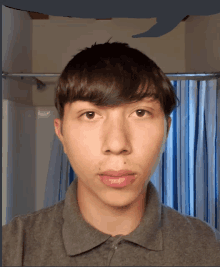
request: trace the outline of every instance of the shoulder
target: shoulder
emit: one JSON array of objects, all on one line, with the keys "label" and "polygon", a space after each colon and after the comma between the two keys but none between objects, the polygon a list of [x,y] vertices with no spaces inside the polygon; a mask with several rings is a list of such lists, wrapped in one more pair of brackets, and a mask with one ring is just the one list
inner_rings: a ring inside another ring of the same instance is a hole
[{"label": "shoulder", "polygon": [[44,236],[48,229],[61,223],[62,223],[62,215],[64,200],[50,207],[45,208],[35,212],[24,215],[19,215],[15,217],[7,224],[2,227],[2,264],[6,266],[11,265],[22,265],[22,259],[24,243],[28,240],[31,242],[39,236],[40,237]]},{"label": "shoulder", "polygon": [[198,262],[201,258],[205,262],[209,263],[215,261],[220,265],[220,232],[206,222],[194,217],[187,215],[182,214],[174,209],[162,204],[162,211],[161,218],[162,228],[164,239],[165,246],[171,247],[174,251],[176,250],[175,246],[183,252],[185,250],[186,255],[190,255],[190,257],[198,258]]},{"label": "shoulder", "polygon": [[214,241],[219,241],[220,243],[220,232],[212,226],[206,222],[200,219],[189,215],[185,215],[181,213],[176,210],[169,207],[163,204],[162,207],[162,220],[166,229],[170,228],[169,231],[174,231],[178,230],[179,234],[184,234],[186,230],[192,234],[193,235],[189,238],[194,238],[195,236],[204,238],[208,238],[212,237]]},{"label": "shoulder", "polygon": [[10,222],[2,227],[2,230],[4,234],[8,234],[9,232],[13,233],[22,230],[20,229],[24,229],[26,230],[31,227],[31,228],[35,227],[40,223],[41,225],[55,220],[59,220],[60,215],[62,216],[63,207],[64,203],[64,200],[63,200],[50,207],[44,208],[38,211],[37,211],[23,215],[19,215],[14,217]]}]

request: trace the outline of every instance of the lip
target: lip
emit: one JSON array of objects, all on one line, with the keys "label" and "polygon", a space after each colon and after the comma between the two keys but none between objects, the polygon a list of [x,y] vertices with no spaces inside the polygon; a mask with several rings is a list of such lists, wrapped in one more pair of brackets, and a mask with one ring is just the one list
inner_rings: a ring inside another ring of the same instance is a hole
[{"label": "lip", "polygon": [[121,178],[119,177],[124,176],[135,174],[133,171],[129,170],[124,170],[116,171],[112,170],[108,170],[100,174],[101,175],[108,176],[117,177]]},{"label": "lip", "polygon": [[125,176],[117,177],[110,176],[100,175],[100,180],[106,185],[110,187],[119,188],[127,187],[129,185],[133,183],[134,183],[135,179],[135,175],[129,175]]}]

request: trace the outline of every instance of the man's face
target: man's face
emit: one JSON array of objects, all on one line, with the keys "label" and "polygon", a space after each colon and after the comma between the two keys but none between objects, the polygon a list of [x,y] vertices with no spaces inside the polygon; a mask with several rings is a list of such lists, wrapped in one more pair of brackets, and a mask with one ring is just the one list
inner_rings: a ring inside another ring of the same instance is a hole
[{"label": "man's face", "polygon": [[[71,104],[69,103],[65,105],[63,125],[63,137],[61,134],[61,123],[59,119],[54,119],[55,131],[63,145],[64,151],[67,155],[71,165],[78,178],[78,182],[81,191],[84,190],[84,193],[89,194],[97,201],[105,206],[118,207],[126,206],[134,202],[140,195],[149,179],[156,167],[163,143],[165,142],[167,135],[167,127],[164,114],[162,110],[159,102],[145,99],[136,103],[129,104],[114,108],[103,108],[97,107],[91,103],[82,101],[78,101]],[[104,184],[100,179],[99,174],[110,169],[117,170],[127,169],[136,173],[134,182],[125,187],[121,188],[110,187]],[[169,127],[171,122],[170,118]]]}]

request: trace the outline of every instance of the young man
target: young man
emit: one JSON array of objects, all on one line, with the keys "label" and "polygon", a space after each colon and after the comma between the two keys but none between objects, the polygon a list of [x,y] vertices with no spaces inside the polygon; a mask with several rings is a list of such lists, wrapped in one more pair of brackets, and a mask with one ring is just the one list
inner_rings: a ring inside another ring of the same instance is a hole
[{"label": "young man", "polygon": [[54,121],[55,131],[63,146],[65,152],[77,177],[67,190],[66,199],[53,206],[25,216],[18,216],[3,228],[3,265],[74,266],[123,266],[180,265],[184,266],[209,265],[215,266],[220,265],[220,233],[199,219],[184,215],[160,203],[158,194],[150,179],[160,160],[171,124],[170,115],[176,105],[175,93],[169,80],[155,63],[142,53],[123,43],[108,43],[95,45],[80,52],[68,63],[60,76],[56,93],[55,104],[60,116]]}]

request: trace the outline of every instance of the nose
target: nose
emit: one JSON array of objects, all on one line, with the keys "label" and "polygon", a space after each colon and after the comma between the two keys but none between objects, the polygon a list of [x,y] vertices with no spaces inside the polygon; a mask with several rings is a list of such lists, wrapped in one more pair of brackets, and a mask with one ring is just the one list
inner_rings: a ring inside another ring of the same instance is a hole
[{"label": "nose", "polygon": [[104,152],[109,151],[116,155],[122,153],[128,154],[131,152],[130,133],[129,126],[124,123],[120,122],[122,121],[117,121],[117,123],[111,123],[107,129],[106,130],[104,140],[104,147],[103,145]]}]

